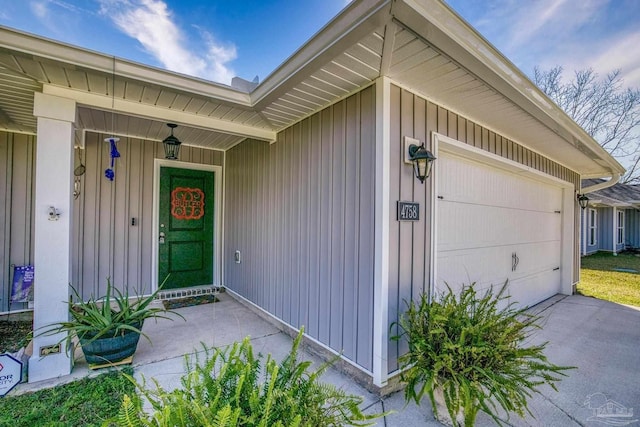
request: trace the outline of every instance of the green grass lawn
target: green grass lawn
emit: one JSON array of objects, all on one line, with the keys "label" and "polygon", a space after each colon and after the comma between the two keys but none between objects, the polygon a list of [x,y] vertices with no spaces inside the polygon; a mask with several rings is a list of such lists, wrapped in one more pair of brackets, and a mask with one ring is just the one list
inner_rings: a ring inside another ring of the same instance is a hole
[{"label": "green grass lawn", "polygon": [[[96,377],[83,379],[56,387],[18,396],[7,396],[0,399],[0,426],[24,427],[41,426],[54,426],[58,427],[67,426],[101,426],[108,419],[114,417],[118,413],[124,394],[131,395],[135,393],[135,387],[131,381],[124,377],[120,371],[113,371]],[[124,368],[122,372],[132,375],[132,368]]]},{"label": "green grass lawn", "polygon": [[[577,289],[580,294],[618,303],[626,304],[640,307],[640,257],[625,253],[614,256],[610,253],[599,252],[582,258],[580,280]],[[623,269],[636,270],[638,273],[615,271],[615,269]]]}]

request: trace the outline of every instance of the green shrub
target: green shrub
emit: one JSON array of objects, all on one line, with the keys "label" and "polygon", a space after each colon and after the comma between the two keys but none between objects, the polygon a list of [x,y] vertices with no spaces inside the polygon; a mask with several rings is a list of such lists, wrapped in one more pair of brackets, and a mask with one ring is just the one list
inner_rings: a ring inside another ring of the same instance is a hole
[{"label": "green shrub", "polygon": [[145,384],[137,384],[142,396],[149,401],[154,412],[148,416],[142,409],[142,400],[139,396],[124,397],[117,419],[120,426],[230,426],[261,426],[266,427],[367,425],[382,414],[364,415],[359,406],[364,402],[361,397],[348,394],[332,385],[319,383],[319,377],[331,364],[325,364],[313,372],[309,372],[311,361],[298,362],[298,348],[302,338],[301,330],[286,358],[279,364],[269,355],[263,365],[260,355],[255,356],[249,338],[240,343],[236,343],[226,350],[215,349],[206,351],[204,359],[198,358],[194,364],[187,359],[187,372],[181,381],[183,387],[170,392],[163,389],[156,383],[153,391],[145,390]]},{"label": "green shrub", "polygon": [[540,328],[538,324],[539,317],[515,308],[514,303],[506,301],[506,282],[496,295],[491,288],[479,296],[473,286],[464,286],[459,294],[449,289],[430,302],[424,293],[417,302],[409,302],[407,310],[398,322],[401,333],[393,338],[408,340],[409,351],[400,358],[401,378],[406,382],[405,399],[419,404],[425,394],[429,396],[435,416],[444,418],[436,406],[435,392],[442,392],[446,409],[453,425],[461,424],[460,420],[456,421],[456,416],[462,412],[465,426],[473,426],[479,410],[488,414],[501,426],[501,421],[498,417],[499,407],[508,413],[514,412],[521,416],[526,412],[533,416],[527,406],[527,400],[534,393],[539,393],[538,387],[546,383],[556,390],[555,384],[569,367],[560,367],[549,362],[543,352],[547,344],[527,345],[533,331]]}]

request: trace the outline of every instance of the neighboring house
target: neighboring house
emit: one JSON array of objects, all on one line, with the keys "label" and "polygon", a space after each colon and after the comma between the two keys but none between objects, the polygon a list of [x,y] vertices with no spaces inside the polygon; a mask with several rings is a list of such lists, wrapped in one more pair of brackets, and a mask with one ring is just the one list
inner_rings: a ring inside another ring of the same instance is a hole
[{"label": "neighboring house", "polygon": [[[636,186],[617,183],[610,187],[595,191],[586,194],[589,199],[588,207],[583,210],[581,216],[582,225],[580,247],[582,255],[588,255],[600,251],[606,251],[616,253],[629,248],[640,248],[640,189]],[[589,179],[582,182],[583,187],[600,184],[603,180]]]},{"label": "neighboring house", "polygon": [[[246,83],[231,87],[165,71],[0,27],[0,188],[5,196],[0,243],[3,288],[7,290],[10,265],[35,264],[34,328],[65,319],[70,282],[86,297],[104,290],[107,275],[117,284],[156,286],[170,272],[170,289],[217,285],[295,330],[304,325],[306,334],[315,344],[338,354],[374,387],[383,387],[398,374],[398,358],[407,344],[391,340],[392,325],[412,297],[474,282],[481,288],[509,280],[509,294],[523,306],[533,305],[557,293],[571,294],[579,272],[579,210],[576,200],[582,177],[617,177],[625,171],[605,150],[531,83],[529,79],[443,2],[434,0],[355,0],[257,87]],[[69,373],[71,363],[64,353],[39,357],[40,350],[60,337],[36,337],[29,367],[30,382]],[[416,139],[436,156],[431,175],[423,184],[413,176],[411,161],[406,163],[407,145]],[[178,160],[165,160],[161,141],[169,134],[168,122],[180,124],[174,133],[183,143]],[[111,167],[109,136],[117,135],[120,156]],[[398,201],[412,202],[407,220],[398,220]],[[74,178],[74,169],[83,161],[87,172]],[[105,179],[105,169],[113,169],[115,181]],[[79,197],[73,198],[74,179],[79,183]]]}]

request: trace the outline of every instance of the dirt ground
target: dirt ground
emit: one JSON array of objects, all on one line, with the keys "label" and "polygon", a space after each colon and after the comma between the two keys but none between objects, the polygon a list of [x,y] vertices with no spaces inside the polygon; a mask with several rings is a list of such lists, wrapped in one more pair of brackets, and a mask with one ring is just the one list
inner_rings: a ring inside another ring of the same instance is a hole
[{"label": "dirt ground", "polygon": [[11,352],[15,352],[28,343],[32,332],[32,321],[16,320],[18,321],[8,320],[0,320],[0,353]]}]

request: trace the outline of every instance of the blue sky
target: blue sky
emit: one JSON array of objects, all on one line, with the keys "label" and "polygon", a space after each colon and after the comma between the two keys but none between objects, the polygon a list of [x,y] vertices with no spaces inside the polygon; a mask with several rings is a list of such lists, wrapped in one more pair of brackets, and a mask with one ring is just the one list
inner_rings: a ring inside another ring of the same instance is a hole
[{"label": "blue sky", "polygon": [[[162,68],[228,84],[234,75],[250,80],[257,76],[262,80],[323,26],[347,4],[347,0],[279,0],[273,1],[201,0],[0,0],[0,24],[75,45]],[[640,0],[448,0],[450,5],[508,58],[530,76],[536,64],[544,69],[560,64],[570,73],[576,69],[591,67],[601,74],[621,67],[626,86],[640,87]]]}]

